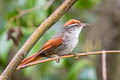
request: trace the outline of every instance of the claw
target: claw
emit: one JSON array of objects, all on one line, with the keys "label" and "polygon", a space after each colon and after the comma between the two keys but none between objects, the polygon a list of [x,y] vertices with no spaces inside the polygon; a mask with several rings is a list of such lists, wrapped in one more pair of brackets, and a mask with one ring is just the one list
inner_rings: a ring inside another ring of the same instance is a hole
[{"label": "claw", "polygon": [[60,63],[60,57],[61,56],[55,55],[52,56],[56,58],[56,62],[59,63]]},{"label": "claw", "polygon": [[56,62],[59,63],[60,63],[60,57],[56,57]]},{"label": "claw", "polygon": [[79,59],[79,55],[78,54],[74,54],[74,59],[78,60]]}]

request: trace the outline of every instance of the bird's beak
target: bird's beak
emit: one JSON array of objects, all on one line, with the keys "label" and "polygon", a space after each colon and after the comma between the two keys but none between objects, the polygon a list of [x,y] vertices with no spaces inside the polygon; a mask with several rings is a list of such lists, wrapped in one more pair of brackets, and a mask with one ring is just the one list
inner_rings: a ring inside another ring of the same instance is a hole
[{"label": "bird's beak", "polygon": [[80,24],[83,26],[89,26],[91,24],[85,23]]}]

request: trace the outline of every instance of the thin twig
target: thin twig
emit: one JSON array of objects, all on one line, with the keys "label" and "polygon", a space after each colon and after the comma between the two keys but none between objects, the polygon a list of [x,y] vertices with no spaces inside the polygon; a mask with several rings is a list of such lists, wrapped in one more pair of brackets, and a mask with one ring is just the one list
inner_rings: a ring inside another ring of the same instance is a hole
[{"label": "thin twig", "polygon": [[[19,50],[11,61],[3,72],[0,77],[0,80],[5,80],[9,78],[7,77],[10,77],[16,69],[17,67],[23,59],[35,44],[44,33],[56,22],[62,17],[65,13],[77,0],[65,0],[62,5],[53,12],[53,14],[52,14],[39,26],[29,38]],[[26,51],[25,52],[25,53],[22,52]]]},{"label": "thin twig", "polygon": [[106,60],[106,53],[104,49],[102,52],[102,74],[103,80],[107,80],[107,73]]},{"label": "thin twig", "polygon": [[31,13],[34,11],[38,10],[38,8],[39,10],[41,6],[36,6],[38,7],[29,8],[31,9],[20,10],[18,14],[10,18],[9,22],[8,23],[8,27],[11,27],[12,26],[12,22],[15,20],[17,21],[15,22],[19,25],[20,25],[19,21],[19,17],[20,18],[26,14]]},{"label": "thin twig", "polygon": [[[41,8],[41,6],[37,6],[29,9],[21,10],[20,10],[18,14],[10,18],[9,23],[11,23],[16,19],[17,20],[21,17],[29,13],[33,13],[32,12],[37,10]],[[49,9],[49,8],[52,4],[54,1],[55,0],[49,0],[46,4],[45,9],[44,7],[45,10]]]},{"label": "thin twig", "polygon": [[[47,62],[52,61],[57,59],[55,58],[49,58],[35,62],[27,64],[23,66],[17,68],[17,70],[18,70],[31,66],[38,64]],[[98,51],[96,52],[92,52],[82,53],[78,53],[78,56],[82,56],[95,55],[100,54],[104,51]],[[107,50],[109,51],[105,51],[104,50],[105,54],[109,53],[113,53],[111,54],[116,53],[120,53],[120,50]],[[60,56],[61,59],[65,58],[74,57],[74,54],[72,54],[68,55]],[[105,71],[106,71],[106,70],[105,69]]]},{"label": "thin twig", "polygon": [[41,7],[39,6],[31,8],[30,9],[22,10],[16,15],[10,18],[10,22],[12,22],[16,19],[18,19],[26,14],[27,14],[39,9]]},{"label": "thin twig", "polygon": [[49,0],[44,8],[46,10],[48,10],[51,5],[52,5],[55,0]]}]

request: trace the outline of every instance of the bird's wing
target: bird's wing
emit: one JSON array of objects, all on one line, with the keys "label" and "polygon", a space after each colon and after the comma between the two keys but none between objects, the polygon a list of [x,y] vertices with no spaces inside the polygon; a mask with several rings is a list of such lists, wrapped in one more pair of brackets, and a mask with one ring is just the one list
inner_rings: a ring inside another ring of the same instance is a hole
[{"label": "bird's wing", "polygon": [[30,63],[35,62],[39,60],[43,57],[44,54],[45,56],[45,53],[48,53],[53,50],[60,46],[63,42],[62,37],[57,37],[59,38],[52,39],[47,42],[41,49],[37,54],[34,54],[29,57],[24,59],[19,65],[17,69],[18,69],[24,65]]},{"label": "bird's wing", "polygon": [[62,36],[57,38],[49,40],[41,49],[38,54],[38,55],[42,54],[47,53],[55,49],[61,45],[63,43]]}]

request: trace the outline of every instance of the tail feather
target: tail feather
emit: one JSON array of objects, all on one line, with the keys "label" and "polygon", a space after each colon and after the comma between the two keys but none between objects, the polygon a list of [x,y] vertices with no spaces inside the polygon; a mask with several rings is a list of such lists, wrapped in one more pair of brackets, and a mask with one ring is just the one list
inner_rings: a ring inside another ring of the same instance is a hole
[{"label": "tail feather", "polygon": [[18,67],[21,66],[25,65],[26,64],[34,62],[39,60],[43,57],[37,54],[33,54],[33,55],[25,59],[20,63]]}]

